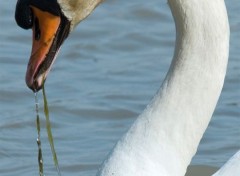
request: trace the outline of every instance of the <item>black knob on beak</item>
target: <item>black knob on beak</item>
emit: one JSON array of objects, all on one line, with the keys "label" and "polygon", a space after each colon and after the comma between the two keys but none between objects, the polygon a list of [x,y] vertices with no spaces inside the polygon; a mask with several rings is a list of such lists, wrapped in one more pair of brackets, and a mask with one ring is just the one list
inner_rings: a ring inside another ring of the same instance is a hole
[{"label": "black knob on beak", "polygon": [[28,29],[32,28],[33,24],[33,15],[32,11],[30,7],[30,1],[32,0],[18,0],[16,6],[15,15],[15,19],[18,25],[24,29]]}]

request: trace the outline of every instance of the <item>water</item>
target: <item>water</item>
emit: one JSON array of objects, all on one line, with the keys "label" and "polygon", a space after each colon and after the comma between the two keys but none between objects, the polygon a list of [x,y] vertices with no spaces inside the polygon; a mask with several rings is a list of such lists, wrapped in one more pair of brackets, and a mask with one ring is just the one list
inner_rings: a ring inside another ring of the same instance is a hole
[{"label": "water", "polygon": [[44,176],[43,165],[42,151],[41,144],[41,127],[39,113],[39,109],[38,96],[37,92],[34,93],[35,99],[35,104],[36,116],[36,120],[37,134],[37,138],[38,154],[38,158],[39,172],[39,176]]},{"label": "water", "polygon": [[[87,20],[81,23],[64,44],[56,62],[46,82],[46,88],[55,146],[62,175],[72,175],[93,176],[103,160],[119,138],[129,127],[138,115],[144,108],[158,89],[168,69],[172,56],[175,38],[173,21],[166,1],[160,0],[152,0],[147,3],[142,0],[122,1],[110,0],[99,6]],[[0,8],[0,124],[0,176],[15,176],[38,175],[38,170],[36,138],[35,114],[33,94],[26,86],[24,80],[26,68],[31,48],[31,32],[23,30],[16,26],[14,19],[15,1],[0,1]],[[227,0],[227,6],[231,28],[231,37],[230,56],[226,80],[221,97],[211,122],[202,140],[197,154],[192,161],[191,171],[202,175],[203,171],[214,170],[220,166],[240,148],[240,88],[240,62],[239,58],[240,24],[239,12],[240,4],[238,0]],[[45,176],[57,175],[52,159],[51,151],[49,147],[46,130],[43,125],[41,137],[44,162]],[[44,117],[43,110],[43,98],[39,95],[39,107],[40,117]],[[45,123],[45,118],[41,118],[41,125]]]}]

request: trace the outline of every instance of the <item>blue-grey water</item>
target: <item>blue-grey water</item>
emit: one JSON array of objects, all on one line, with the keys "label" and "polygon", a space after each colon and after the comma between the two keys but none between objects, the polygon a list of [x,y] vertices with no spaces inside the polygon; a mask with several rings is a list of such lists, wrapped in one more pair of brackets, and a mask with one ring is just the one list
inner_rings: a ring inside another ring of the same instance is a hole
[{"label": "blue-grey water", "polygon": [[[93,14],[80,24],[65,42],[48,78],[46,84],[53,133],[60,166],[63,175],[73,176],[77,175],[86,176],[95,175],[97,169],[110,150],[145,107],[158,89],[168,69],[173,54],[175,35],[174,23],[166,0],[151,0],[147,1],[141,0],[107,0],[95,10]],[[38,175],[37,150],[36,138],[37,134],[35,123],[34,95],[25,85],[25,72],[31,49],[31,31],[25,31],[16,25],[14,19],[15,1],[11,0],[5,1],[1,0],[0,5],[0,176],[27,176]],[[226,0],[231,30],[230,56],[225,84],[218,104],[208,128],[202,140],[197,153],[192,162],[190,169],[203,176],[207,169],[213,170],[219,167],[240,148],[240,19],[239,15],[240,7],[239,0]],[[45,121],[42,113],[40,113],[42,126],[42,143],[45,168],[45,176],[56,175],[44,125]],[[43,104],[40,96],[40,108]]]}]

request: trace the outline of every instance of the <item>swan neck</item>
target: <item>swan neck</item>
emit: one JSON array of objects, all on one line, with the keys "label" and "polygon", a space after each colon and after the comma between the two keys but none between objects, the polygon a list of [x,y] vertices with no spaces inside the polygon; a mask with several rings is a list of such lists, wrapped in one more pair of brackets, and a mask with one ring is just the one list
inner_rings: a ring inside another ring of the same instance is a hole
[{"label": "swan neck", "polygon": [[159,90],[151,102],[140,116],[134,123],[126,134],[118,143],[108,158],[104,163],[99,173],[100,176],[121,175],[127,176],[138,175],[147,175],[151,176],[164,175],[169,176],[184,175],[189,164],[196,151],[203,134],[207,127],[212,115],[221,92],[226,72],[229,46],[229,27],[227,14],[224,2],[223,0],[168,0],[176,25],[176,40],[174,56],[169,70],[163,83]]},{"label": "swan neck", "polygon": [[[209,1],[201,0],[169,0],[169,4],[173,15],[176,27],[176,39],[174,56],[170,68],[164,81],[159,91],[146,111],[147,113],[146,117],[159,125],[158,133],[162,136],[168,136],[168,140],[161,138],[166,141],[164,145],[173,150],[165,152],[175,152],[175,156],[168,154],[174,158],[178,158],[178,164],[180,167],[175,169],[180,173],[184,174],[188,165],[190,164],[192,158],[195,154],[200,141],[208,125],[213,113],[220,95],[223,85],[227,67],[229,48],[229,26],[226,8],[223,0],[213,0]],[[168,169],[171,170],[171,165]]]},{"label": "swan neck", "polygon": [[57,0],[60,6],[63,13],[68,19],[71,23],[71,30],[72,30],[83,20],[90,15],[93,11],[103,0]]}]

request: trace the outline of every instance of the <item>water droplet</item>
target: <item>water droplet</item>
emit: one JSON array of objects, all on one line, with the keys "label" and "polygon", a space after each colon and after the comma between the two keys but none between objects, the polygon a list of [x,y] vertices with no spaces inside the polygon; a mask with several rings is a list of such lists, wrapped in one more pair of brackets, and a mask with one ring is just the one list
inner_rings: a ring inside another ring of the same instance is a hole
[{"label": "water droplet", "polygon": [[43,167],[42,151],[41,147],[40,130],[40,123],[39,112],[39,108],[38,97],[37,92],[34,93],[35,97],[35,103],[36,119],[37,134],[37,138],[36,142],[37,140],[38,152],[38,158],[39,170],[39,174],[40,176],[44,176]]}]

